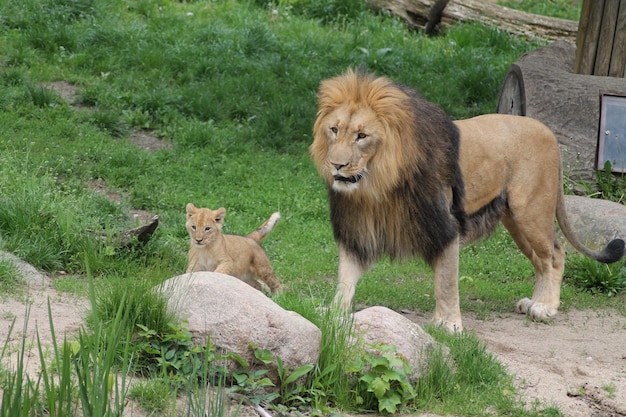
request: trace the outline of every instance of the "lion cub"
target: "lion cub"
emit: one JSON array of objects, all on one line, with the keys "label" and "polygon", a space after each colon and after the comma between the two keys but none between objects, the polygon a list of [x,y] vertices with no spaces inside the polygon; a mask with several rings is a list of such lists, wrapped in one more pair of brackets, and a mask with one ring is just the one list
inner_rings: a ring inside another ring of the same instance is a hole
[{"label": "lion cub", "polygon": [[208,271],[222,273],[236,277],[257,289],[261,291],[260,281],[266,284],[273,294],[282,289],[281,285],[274,273],[266,254],[258,243],[269,234],[280,218],[280,214],[277,212],[272,214],[269,219],[246,237],[221,233],[226,210],[222,208],[215,210],[195,207],[192,203],[188,203],[186,207],[187,218],[186,227],[190,236],[189,260],[186,272]]}]

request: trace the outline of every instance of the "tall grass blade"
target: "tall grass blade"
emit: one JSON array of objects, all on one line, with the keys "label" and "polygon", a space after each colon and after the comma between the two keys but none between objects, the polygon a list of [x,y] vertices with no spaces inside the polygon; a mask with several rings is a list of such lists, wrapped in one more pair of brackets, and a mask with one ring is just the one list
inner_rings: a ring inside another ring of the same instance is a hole
[{"label": "tall grass blade", "polygon": [[[34,414],[37,410],[39,395],[38,382],[33,382],[30,378],[25,367],[26,347],[28,343],[27,339],[28,321],[30,314],[30,305],[27,305],[25,314],[23,331],[21,341],[21,345],[16,362],[16,367],[9,376],[3,391],[2,400],[0,407],[0,417],[10,417],[29,416]],[[7,347],[9,343],[9,334],[2,351],[2,360],[7,351]],[[13,323],[10,329],[13,330]]]},{"label": "tall grass blade", "polygon": [[[37,334],[37,343],[41,363],[40,376],[44,384],[44,391],[49,417],[62,417],[76,414],[76,406],[74,402],[74,396],[71,363],[71,350],[64,336],[63,348],[59,349],[54,326],[50,302],[49,298],[47,306],[54,356],[52,357],[54,368],[49,370],[42,347],[42,343],[38,331]],[[57,374],[55,381],[55,370]]]}]

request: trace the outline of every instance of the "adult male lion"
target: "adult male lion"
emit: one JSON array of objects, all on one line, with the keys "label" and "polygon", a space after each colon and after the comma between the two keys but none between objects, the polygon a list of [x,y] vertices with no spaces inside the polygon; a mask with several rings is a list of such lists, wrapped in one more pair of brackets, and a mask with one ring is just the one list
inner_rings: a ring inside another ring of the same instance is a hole
[{"label": "adult male lion", "polygon": [[503,115],[486,115],[455,123],[438,107],[422,98],[417,91],[389,80],[349,70],[345,74],[322,82],[318,95],[319,105],[310,152],[317,168],[327,185],[332,225],[339,252],[338,289],[334,300],[349,309],[357,283],[365,270],[384,254],[396,259],[417,256],[424,258],[434,270],[436,306],[434,320],[452,331],[462,330],[458,288],[458,256],[460,246],[485,236],[493,231],[501,219],[520,249],[531,261],[537,275],[532,299],[524,298],[517,303],[517,310],[539,321],[555,315],[558,310],[564,262],[564,250],[555,239],[554,220],[556,216],[565,236],[577,250],[594,259],[608,263],[619,260],[624,255],[624,240],[614,239],[602,252],[594,252],[584,246],[573,233],[565,213],[560,156],[557,141],[550,130],[538,121],[529,118]]}]

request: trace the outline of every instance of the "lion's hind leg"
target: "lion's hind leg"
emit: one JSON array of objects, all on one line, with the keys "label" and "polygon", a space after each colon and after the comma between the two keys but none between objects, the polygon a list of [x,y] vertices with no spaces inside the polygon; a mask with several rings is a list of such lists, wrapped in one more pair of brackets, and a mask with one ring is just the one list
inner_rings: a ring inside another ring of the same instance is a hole
[{"label": "lion's hind leg", "polygon": [[534,220],[527,223],[513,220],[510,216],[505,216],[502,221],[521,251],[531,262],[535,271],[535,283],[532,298],[523,298],[516,304],[516,311],[526,315],[533,320],[544,321],[556,315],[560,304],[560,295],[564,266],[565,251],[555,239],[555,233],[553,223],[543,225]]},{"label": "lion's hind leg", "polygon": [[275,294],[282,291],[282,286],[279,280],[275,274],[273,269],[268,258],[266,257],[258,257],[258,259],[255,259],[252,268],[252,275],[258,280],[264,283],[270,290],[271,294]]}]

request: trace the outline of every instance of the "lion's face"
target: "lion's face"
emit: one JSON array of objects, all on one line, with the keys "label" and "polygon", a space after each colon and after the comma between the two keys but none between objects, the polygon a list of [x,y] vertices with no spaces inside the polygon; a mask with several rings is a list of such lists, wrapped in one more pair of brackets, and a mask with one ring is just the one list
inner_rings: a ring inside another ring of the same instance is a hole
[{"label": "lion's face", "polygon": [[192,245],[197,247],[201,247],[209,245],[213,242],[220,236],[225,213],[225,209],[221,208],[215,211],[207,208],[196,208],[191,202],[187,206],[187,216],[186,227],[190,237]]},{"label": "lion's face", "polygon": [[413,113],[407,95],[385,78],[374,78],[349,71],[344,75],[323,81],[320,86],[318,115],[313,129],[314,139],[309,151],[317,168],[329,187],[335,191],[379,199],[389,190],[401,182],[401,173],[406,166],[415,166],[420,154],[415,148],[417,142],[412,140],[413,134]]},{"label": "lion's face", "polygon": [[325,178],[335,191],[342,192],[350,192],[354,191],[367,182],[370,160],[375,156],[381,141],[379,124],[373,111],[369,107],[353,108],[346,104],[333,111],[320,123],[319,132],[325,144],[326,155],[320,168]]}]

